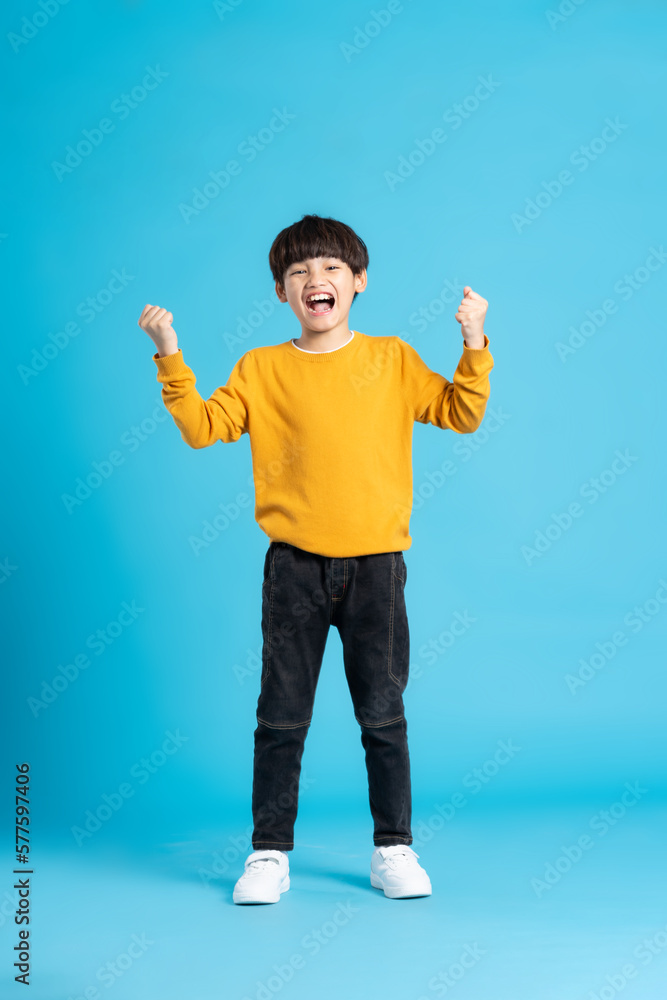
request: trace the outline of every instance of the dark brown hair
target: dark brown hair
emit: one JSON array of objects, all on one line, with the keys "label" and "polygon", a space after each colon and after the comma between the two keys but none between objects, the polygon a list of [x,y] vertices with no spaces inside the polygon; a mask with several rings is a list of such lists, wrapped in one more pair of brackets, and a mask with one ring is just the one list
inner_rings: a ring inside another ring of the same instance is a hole
[{"label": "dark brown hair", "polygon": [[[335,219],[307,213],[297,222],[282,230],[274,240],[269,253],[269,264],[275,281],[283,285],[285,272],[292,264],[319,257],[335,257],[347,264],[356,276],[368,267],[369,258],[366,244],[349,226]],[[353,302],[358,295],[355,291]]]}]

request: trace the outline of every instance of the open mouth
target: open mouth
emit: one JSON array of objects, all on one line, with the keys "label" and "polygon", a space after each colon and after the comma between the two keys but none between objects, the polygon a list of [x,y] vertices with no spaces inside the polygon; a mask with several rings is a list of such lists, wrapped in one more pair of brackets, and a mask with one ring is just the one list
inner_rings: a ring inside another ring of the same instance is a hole
[{"label": "open mouth", "polygon": [[324,315],[330,313],[333,309],[335,302],[334,296],[328,293],[315,293],[306,297],[305,302],[306,307],[309,312],[314,315]]}]

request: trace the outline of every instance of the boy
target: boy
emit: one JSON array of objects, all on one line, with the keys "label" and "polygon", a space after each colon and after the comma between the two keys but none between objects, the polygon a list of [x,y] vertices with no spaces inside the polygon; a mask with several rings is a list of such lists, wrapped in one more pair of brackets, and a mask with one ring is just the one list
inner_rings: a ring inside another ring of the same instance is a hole
[{"label": "boy", "polygon": [[254,517],[270,540],[264,563],[262,590],[262,666],[254,743],[252,850],[233,892],[234,903],[275,903],[290,886],[288,852],[293,849],[301,762],[329,627],[335,624],[341,636],[345,671],[365,754],[375,847],[371,860],[370,883],[390,898],[431,895],[431,882],[412,847],[410,766],[402,695],[408,682],[409,634],[404,591],[408,571],[402,553],[412,545],[408,531],[412,502],[412,436],[414,421],[469,434],[480,426],[489,396],[489,373],[494,365],[483,328],[488,303],[467,285],[456,315],[464,338],[463,353],[451,383],[428,368],[413,347],[398,336],[370,336],[347,327],[351,302],[367,287],[367,246],[348,225],[327,217],[304,215],[301,220],[279,232],[268,255],[279,301],[288,302],[301,326],[300,338],[247,350],[235,365],[227,382],[204,401],[178,346],[171,312],[147,304],[138,322],[156,344],[155,361],[164,402],[188,445],[200,448],[250,435],[256,500]]}]

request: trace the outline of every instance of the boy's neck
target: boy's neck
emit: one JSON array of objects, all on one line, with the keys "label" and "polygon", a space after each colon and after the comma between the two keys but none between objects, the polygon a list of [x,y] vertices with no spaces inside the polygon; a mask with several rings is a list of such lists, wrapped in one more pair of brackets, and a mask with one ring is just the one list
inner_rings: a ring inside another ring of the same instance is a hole
[{"label": "boy's neck", "polygon": [[313,352],[325,352],[337,349],[347,343],[352,337],[353,333],[346,322],[338,325],[332,329],[319,331],[302,327],[302,333],[300,338],[294,338],[294,343],[302,349]]}]

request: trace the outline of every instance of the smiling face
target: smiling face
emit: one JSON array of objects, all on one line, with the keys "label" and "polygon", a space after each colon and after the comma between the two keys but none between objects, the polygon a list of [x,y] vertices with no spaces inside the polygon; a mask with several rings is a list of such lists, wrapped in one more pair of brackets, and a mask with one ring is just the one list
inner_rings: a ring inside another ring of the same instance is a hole
[{"label": "smiling face", "polygon": [[347,318],[355,293],[363,291],[366,287],[367,275],[365,270],[356,276],[347,264],[335,257],[320,257],[293,264],[287,268],[284,277],[284,285],[276,282],[276,292],[281,302],[288,302],[301,323],[303,330],[318,333],[332,330],[341,325],[347,326]]}]

